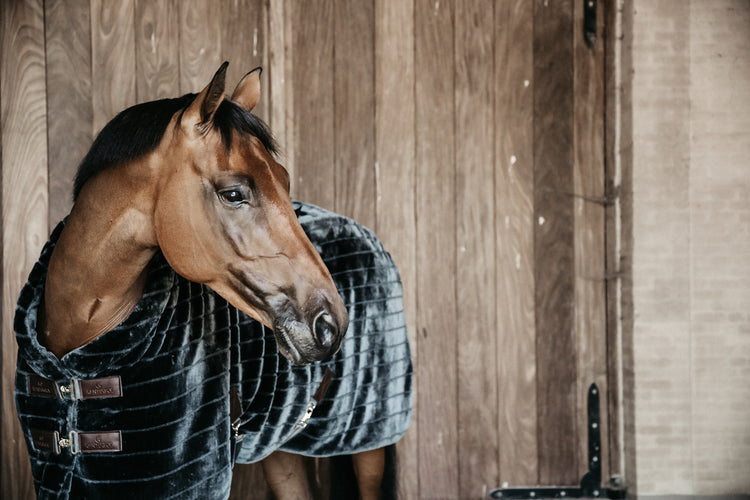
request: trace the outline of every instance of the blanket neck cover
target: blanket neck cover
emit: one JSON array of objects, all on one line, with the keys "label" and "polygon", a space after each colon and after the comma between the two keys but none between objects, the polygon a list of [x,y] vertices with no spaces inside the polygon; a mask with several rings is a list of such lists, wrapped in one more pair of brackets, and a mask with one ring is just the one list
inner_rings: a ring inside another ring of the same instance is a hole
[{"label": "blanket neck cover", "polygon": [[[64,223],[54,231],[19,298],[14,325],[19,348],[15,389],[16,407],[30,456],[37,497],[53,499],[86,498],[223,499],[229,496],[233,462],[254,463],[277,449],[317,457],[355,453],[396,443],[405,432],[411,419],[412,367],[403,311],[401,281],[391,258],[371,231],[346,218],[311,205],[295,202],[295,210],[302,226],[330,270],[350,315],[350,326],[339,353],[332,360],[303,367],[293,365],[279,354],[271,331],[234,308],[207,287],[187,281],[174,272],[159,253],[152,261],[149,282],[133,313],[117,328],[58,359],[38,343],[36,324],[50,255]],[[304,427],[299,424],[328,367],[336,374],[325,397]],[[237,393],[242,411],[233,429],[230,414],[230,388]],[[95,379],[119,380],[115,396]],[[63,444],[42,439],[57,432]],[[73,393],[51,390],[45,395],[45,388],[74,388]],[[88,382],[89,397],[81,398],[80,388]]]}]

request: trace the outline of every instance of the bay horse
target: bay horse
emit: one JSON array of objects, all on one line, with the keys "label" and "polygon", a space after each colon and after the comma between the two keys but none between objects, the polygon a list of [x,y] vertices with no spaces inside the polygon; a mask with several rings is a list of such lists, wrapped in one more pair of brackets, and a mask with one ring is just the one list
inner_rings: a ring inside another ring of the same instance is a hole
[{"label": "bay horse", "polygon": [[[132,462],[119,457],[144,456],[143,466],[160,470],[161,464],[149,450],[127,452],[129,435],[181,425],[175,434],[192,433],[203,420],[212,444],[223,449],[230,431],[219,415],[203,416],[209,396],[184,406],[171,420],[129,431],[86,432],[82,424],[108,426],[118,412],[103,406],[109,398],[136,394],[140,387],[180,375],[186,382],[218,379],[206,368],[211,346],[225,338],[220,370],[231,371],[241,389],[255,360],[235,362],[250,331],[271,332],[279,353],[298,367],[315,366],[338,352],[349,326],[349,314],[329,269],[297,218],[306,206],[293,205],[289,195],[289,173],[275,160],[276,146],[264,123],[251,113],[260,98],[260,69],[253,70],[242,79],[228,100],[224,95],[226,61],[201,93],[138,105],[120,114],[102,130],[79,168],[74,190],[74,207],[52,238],[19,301],[16,323],[19,352],[16,399],[40,498],[56,488],[104,488],[121,480],[136,487],[138,473],[123,472],[115,477],[93,473],[109,452],[121,452],[115,463],[132,468]],[[171,478],[170,488],[182,488],[181,498],[207,498],[227,496],[224,459],[192,458],[191,451],[170,438],[162,453],[171,461],[162,474],[150,474],[148,478]],[[267,481],[277,498],[304,498],[310,495],[299,454],[276,451],[262,458]],[[385,458],[383,446],[351,453],[361,498],[379,497]],[[85,350],[105,346],[117,355],[89,370],[81,367],[93,356]],[[142,372],[167,367],[165,371],[141,380],[120,373],[134,352],[140,357],[128,363]],[[148,334],[161,339],[140,350],[139,336],[155,309],[159,311]],[[174,325],[158,331],[166,320],[182,325],[184,339],[165,352]],[[173,407],[201,387],[179,392],[170,405],[152,402],[136,408]],[[218,490],[204,478],[193,485],[194,477],[210,473],[224,481]],[[229,394],[211,394],[221,409],[228,408]],[[188,299],[172,299],[178,286],[170,271],[182,278],[179,285]],[[240,443],[228,461],[253,453]],[[317,368],[305,371],[308,383],[318,386]],[[411,383],[409,371],[401,389],[407,394]],[[165,487],[154,479],[146,492]],[[185,414],[194,412],[194,420],[183,422]],[[83,462],[98,453],[100,462]],[[192,312],[178,321],[183,307]],[[200,473],[190,469],[201,459]],[[60,483],[47,487],[49,476]],[[196,357],[184,361],[185,351]],[[69,446],[72,460],[62,452]],[[41,289],[38,301],[30,297]],[[203,450],[204,440],[193,447]],[[236,426],[234,439],[241,439]]]}]

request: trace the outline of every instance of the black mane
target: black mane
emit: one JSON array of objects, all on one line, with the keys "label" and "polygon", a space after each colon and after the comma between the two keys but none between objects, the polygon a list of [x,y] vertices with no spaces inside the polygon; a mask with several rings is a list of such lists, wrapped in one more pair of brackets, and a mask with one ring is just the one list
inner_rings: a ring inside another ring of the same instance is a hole
[{"label": "black mane", "polygon": [[[91,178],[106,168],[131,161],[154,150],[159,143],[173,115],[177,112],[186,109],[195,98],[197,94],[187,94],[182,97],[158,100],[136,105],[121,112],[102,129],[78,168],[74,186],[74,200],[77,198],[84,184]],[[236,131],[257,137],[271,154],[277,154],[277,146],[266,124],[256,116],[226,98],[214,114],[213,124],[221,133],[224,144],[227,148],[231,147],[232,132]]]}]

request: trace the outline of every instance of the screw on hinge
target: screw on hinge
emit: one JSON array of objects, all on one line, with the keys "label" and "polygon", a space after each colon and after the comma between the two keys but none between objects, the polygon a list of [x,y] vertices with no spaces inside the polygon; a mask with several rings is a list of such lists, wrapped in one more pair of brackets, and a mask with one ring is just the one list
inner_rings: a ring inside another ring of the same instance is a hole
[{"label": "screw on hinge", "polygon": [[583,25],[584,35],[584,40],[589,48],[593,47],[596,39],[596,0],[584,0],[584,21]]}]

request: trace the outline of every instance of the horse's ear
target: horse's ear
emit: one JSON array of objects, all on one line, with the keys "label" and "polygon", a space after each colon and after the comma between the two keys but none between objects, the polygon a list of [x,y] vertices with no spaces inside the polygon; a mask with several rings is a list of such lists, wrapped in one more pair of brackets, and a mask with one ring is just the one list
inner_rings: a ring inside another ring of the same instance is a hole
[{"label": "horse's ear", "polygon": [[226,73],[228,62],[225,61],[217,71],[211,81],[200,93],[186,110],[184,119],[189,123],[197,127],[201,132],[205,132],[211,122],[216,111],[223,100],[224,96]]},{"label": "horse's ear", "polygon": [[245,75],[238,84],[233,93],[231,99],[247,111],[252,111],[259,101],[261,92],[261,86],[260,77],[263,69],[259,67],[254,69]]}]

